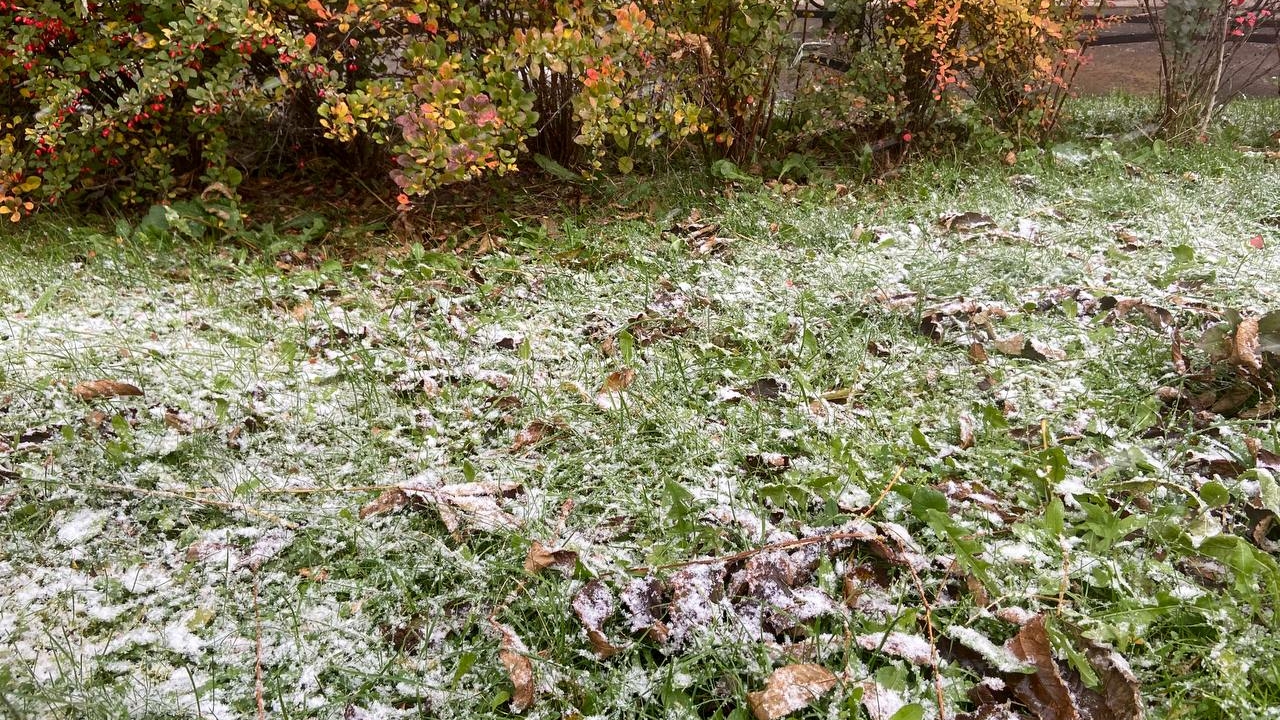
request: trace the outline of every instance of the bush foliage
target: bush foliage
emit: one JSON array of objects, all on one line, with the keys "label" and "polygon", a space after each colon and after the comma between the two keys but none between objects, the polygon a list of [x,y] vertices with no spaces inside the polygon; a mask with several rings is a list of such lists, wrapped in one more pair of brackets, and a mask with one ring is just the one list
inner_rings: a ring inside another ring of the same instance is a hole
[{"label": "bush foliage", "polygon": [[[589,172],[631,172],[636,166],[687,151],[709,161],[755,162],[763,150],[786,153],[819,139],[924,127],[953,110],[965,95],[1011,134],[1034,137],[1050,128],[1073,62],[1080,22],[1078,0],[1026,4],[1018,0],[900,0],[840,3],[832,42],[851,58],[849,72],[815,76],[796,69],[791,0],[485,0],[286,0],[106,1],[0,0],[0,211],[16,221],[39,205],[106,200],[115,203],[145,202],[213,188],[230,195],[246,175],[276,175],[311,158],[329,157],[360,173],[391,178],[403,203],[445,184],[516,170],[523,158],[536,153]],[[797,77],[792,90],[780,95],[783,78]]]}]

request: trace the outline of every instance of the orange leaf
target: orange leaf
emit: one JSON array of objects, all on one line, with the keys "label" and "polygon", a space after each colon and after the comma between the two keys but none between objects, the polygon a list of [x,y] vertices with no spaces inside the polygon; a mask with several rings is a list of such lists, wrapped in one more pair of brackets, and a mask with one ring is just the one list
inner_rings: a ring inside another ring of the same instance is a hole
[{"label": "orange leaf", "polygon": [[321,20],[329,20],[333,15],[321,4],[320,0],[308,0],[307,7],[314,12]]}]

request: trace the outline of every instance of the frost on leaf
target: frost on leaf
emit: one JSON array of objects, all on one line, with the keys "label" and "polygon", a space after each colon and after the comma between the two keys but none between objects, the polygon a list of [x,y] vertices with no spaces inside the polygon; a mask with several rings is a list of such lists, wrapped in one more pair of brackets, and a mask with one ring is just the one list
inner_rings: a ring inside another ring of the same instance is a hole
[{"label": "frost on leaf", "polygon": [[748,700],[752,713],[757,720],[775,720],[791,713],[805,708],[833,689],[837,683],[837,677],[821,666],[810,664],[797,664],[780,668],[772,673],[768,679],[764,690],[748,693]]},{"label": "frost on leaf", "polygon": [[603,631],[603,625],[615,612],[615,599],[611,591],[598,580],[592,580],[585,585],[574,597],[571,603],[574,613],[586,630],[594,652],[600,659],[606,659],[618,653],[622,649],[610,643]]},{"label": "frost on leaf", "polygon": [[533,705],[535,693],[535,682],[532,665],[527,655],[527,650],[521,640],[511,628],[494,622],[493,626],[501,636],[501,648],[499,658],[507,673],[513,687],[510,703],[511,711],[518,714],[526,711]]},{"label": "frost on leaf", "polygon": [[501,508],[498,500],[519,494],[523,488],[519,483],[489,481],[442,485],[433,487],[421,481],[411,481],[392,487],[376,499],[362,508],[359,515],[362,519],[399,510],[411,506],[429,506],[435,509],[450,532],[456,532],[466,525],[485,530],[514,530],[521,526],[520,520]]},{"label": "frost on leaf", "polygon": [[239,562],[238,568],[247,568],[254,572],[258,571],[261,566],[287,548],[294,541],[294,532],[283,528],[274,528],[268,530],[261,535],[251,548],[245,558]]},{"label": "frost on leaf", "polygon": [[868,680],[862,684],[863,693],[861,702],[870,720],[889,720],[900,710],[908,704],[900,694],[873,681]]},{"label": "frost on leaf", "polygon": [[1085,646],[1085,656],[1100,681],[1100,689],[1073,688],[1081,706],[1082,714],[1091,720],[1143,720],[1145,713],[1141,692],[1137,678],[1126,659],[1113,648],[1080,635],[1077,639]]},{"label": "frost on leaf", "polygon": [[130,396],[143,396],[144,392],[136,386],[128,383],[109,380],[97,380],[78,383],[72,390],[73,395],[84,402],[96,399]]},{"label": "frost on leaf", "polygon": [[653,577],[633,578],[621,594],[621,599],[626,609],[628,628],[631,632],[644,632],[659,642],[665,642],[669,634],[669,628],[661,619],[665,607],[664,590],[661,581]]},{"label": "frost on leaf", "polygon": [[676,644],[683,642],[695,629],[709,625],[718,615],[718,604],[723,594],[725,568],[723,563],[695,565],[682,569],[671,577],[669,582],[672,592],[669,610],[669,639]]},{"label": "frost on leaf", "polygon": [[866,634],[857,636],[856,641],[859,646],[868,651],[876,651],[903,659],[917,666],[931,666],[933,651],[927,639],[923,637],[895,631],[888,634],[878,633]]}]

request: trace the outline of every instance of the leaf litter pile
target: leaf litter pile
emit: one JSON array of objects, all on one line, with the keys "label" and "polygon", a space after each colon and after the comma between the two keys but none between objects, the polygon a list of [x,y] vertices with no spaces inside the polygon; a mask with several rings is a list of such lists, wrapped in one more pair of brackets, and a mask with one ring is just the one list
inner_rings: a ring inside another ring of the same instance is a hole
[{"label": "leaf litter pile", "polygon": [[[567,717],[1109,719],[1275,715],[1279,706],[1280,448],[1274,423],[1280,359],[1276,242],[1247,242],[1255,230],[1204,210],[1205,225],[1175,224],[1183,182],[1158,175],[1137,182],[1103,160],[1077,171],[1046,167],[1033,183],[992,172],[977,189],[935,193],[929,202],[781,187],[690,200],[674,221],[560,224],[554,252],[457,258],[417,250],[380,261],[240,261],[222,249],[112,256],[110,237],[99,255],[22,260],[0,274],[0,525],[0,698],[21,717]],[[1122,213],[1082,198],[1077,183],[1141,183],[1160,211]],[[1243,163],[1221,185],[1280,195],[1275,175]]]}]

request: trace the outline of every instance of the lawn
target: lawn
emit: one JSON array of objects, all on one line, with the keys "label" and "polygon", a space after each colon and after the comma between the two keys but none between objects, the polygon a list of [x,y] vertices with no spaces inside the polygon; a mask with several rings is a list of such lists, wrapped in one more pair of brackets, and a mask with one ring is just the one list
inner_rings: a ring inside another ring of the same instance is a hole
[{"label": "lawn", "polygon": [[481,253],[399,243],[378,232],[362,249],[317,216],[279,217],[273,230],[220,241],[186,239],[181,218],[109,224],[49,216],[0,237],[0,716],[23,718],[775,717],[938,717],[1117,718],[1280,717],[1279,433],[1274,420],[1280,292],[1280,163],[1267,138],[1280,114],[1277,100],[1237,104],[1213,142],[1179,150],[1129,136],[1141,104],[1112,97],[1076,105],[1072,141],[1016,155],[920,159],[873,183],[840,166],[808,184],[715,181],[678,173],[592,189],[583,207],[492,218]]}]

